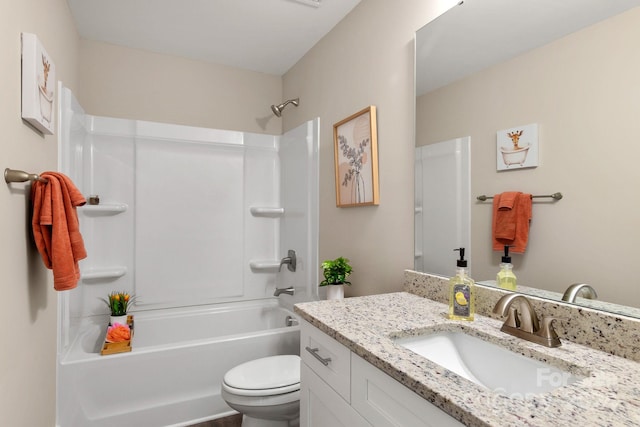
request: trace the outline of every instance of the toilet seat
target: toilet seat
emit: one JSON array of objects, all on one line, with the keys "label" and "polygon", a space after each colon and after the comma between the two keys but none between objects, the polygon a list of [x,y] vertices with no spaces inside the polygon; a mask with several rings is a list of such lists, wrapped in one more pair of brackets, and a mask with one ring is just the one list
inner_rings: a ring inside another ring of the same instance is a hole
[{"label": "toilet seat", "polygon": [[300,389],[300,357],[296,355],[279,355],[253,360],[234,367],[225,374],[222,387],[226,392],[239,396],[272,396],[295,392]]},{"label": "toilet seat", "polygon": [[255,390],[234,388],[229,386],[224,382],[221,387],[227,392],[238,396],[257,397],[269,396],[285,394],[301,390],[300,389],[300,383],[296,383],[289,386],[277,388],[259,389]]}]

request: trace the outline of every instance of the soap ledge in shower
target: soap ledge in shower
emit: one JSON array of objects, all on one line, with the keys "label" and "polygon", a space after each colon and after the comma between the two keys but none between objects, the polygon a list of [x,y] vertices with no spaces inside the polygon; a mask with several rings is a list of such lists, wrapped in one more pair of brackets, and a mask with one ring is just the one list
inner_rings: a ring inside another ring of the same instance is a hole
[{"label": "soap ledge in shower", "polygon": [[102,279],[109,279],[121,277],[125,275],[127,271],[127,267],[121,266],[123,267],[117,267],[98,269],[92,269],[82,272],[81,277],[83,281],[89,280]]},{"label": "soap ledge in shower", "polygon": [[118,204],[111,204],[89,205],[85,205],[78,208],[82,212],[88,215],[103,215],[116,214],[124,212],[127,210],[128,206],[123,203]]},{"label": "soap ledge in shower", "polygon": [[280,266],[280,261],[274,260],[273,261],[269,260],[263,260],[259,261],[250,261],[249,265],[252,271],[258,272],[259,271],[266,272],[273,271],[277,271]]},{"label": "soap ledge in shower", "polygon": [[251,214],[255,217],[280,217],[284,215],[284,208],[260,207],[250,207]]}]

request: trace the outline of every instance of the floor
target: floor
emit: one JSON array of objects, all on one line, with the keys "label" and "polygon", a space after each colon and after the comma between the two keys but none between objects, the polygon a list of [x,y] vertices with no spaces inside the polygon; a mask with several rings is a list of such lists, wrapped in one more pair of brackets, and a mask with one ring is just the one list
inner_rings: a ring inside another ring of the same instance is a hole
[{"label": "floor", "polygon": [[190,426],[191,427],[241,427],[242,415],[240,414],[230,416],[197,424]]}]

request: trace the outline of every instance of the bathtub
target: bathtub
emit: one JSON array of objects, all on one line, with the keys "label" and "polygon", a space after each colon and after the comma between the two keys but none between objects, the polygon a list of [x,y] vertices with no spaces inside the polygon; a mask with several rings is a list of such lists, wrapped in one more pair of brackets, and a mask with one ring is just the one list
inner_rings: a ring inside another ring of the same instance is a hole
[{"label": "bathtub", "polygon": [[252,359],[279,354],[299,354],[300,331],[298,325],[286,326],[286,316],[296,317],[292,312],[279,306],[277,299],[270,299],[185,308],[143,311],[135,313],[135,332],[130,353],[101,356],[99,352],[107,320],[103,318],[84,319],[77,336],[65,354],[59,356],[57,390],[57,427],[112,426],[126,427],[185,426],[234,413],[220,397],[221,380],[226,371],[238,364]]}]

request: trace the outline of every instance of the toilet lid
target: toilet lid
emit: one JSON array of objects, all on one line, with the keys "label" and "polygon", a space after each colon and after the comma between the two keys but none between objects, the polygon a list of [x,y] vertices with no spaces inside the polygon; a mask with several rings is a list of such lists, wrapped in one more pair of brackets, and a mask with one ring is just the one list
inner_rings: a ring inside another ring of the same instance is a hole
[{"label": "toilet lid", "polygon": [[224,377],[224,383],[231,387],[238,389],[251,390],[262,390],[286,387],[300,383],[300,357],[296,355],[278,355],[254,360],[238,365],[227,372]]}]

